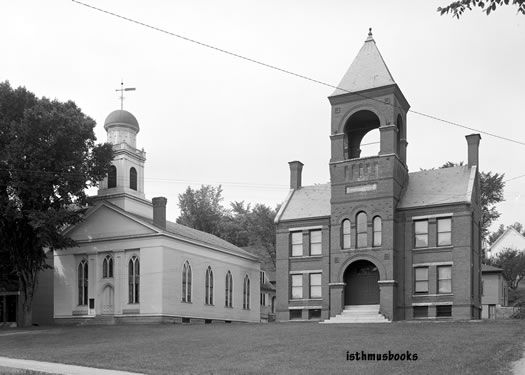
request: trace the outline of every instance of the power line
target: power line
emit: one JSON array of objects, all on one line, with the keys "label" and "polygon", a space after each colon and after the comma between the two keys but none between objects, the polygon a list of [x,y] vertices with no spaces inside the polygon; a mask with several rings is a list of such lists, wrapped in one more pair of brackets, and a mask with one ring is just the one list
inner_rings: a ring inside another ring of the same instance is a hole
[{"label": "power line", "polygon": [[[385,103],[384,101],[364,95],[360,93],[350,91],[345,89],[292,71],[251,58],[205,43],[166,30],[128,17],[87,4],[77,0],[72,0],[73,2],[95,10],[153,30],[205,47],[219,52],[275,70],[309,81],[328,87],[340,90],[350,94],[355,95],[371,100],[379,102],[385,105],[389,105],[395,108],[400,108],[391,103]],[[525,142],[502,136],[492,133],[474,128],[464,125],[411,109],[409,111],[415,114],[444,123],[469,130],[525,146]]]},{"label": "power line", "polygon": [[[217,184],[227,186],[250,187],[259,188],[282,189],[289,189],[289,186],[285,185],[271,184],[259,184],[255,183],[253,184],[241,182],[226,181],[226,182],[217,181],[213,182],[207,182],[188,180],[179,179],[157,178],[144,178],[145,181],[149,181],[156,182],[154,181],[175,183],[194,184],[209,184],[213,185]],[[0,171],[13,172],[20,172],[29,173],[37,175],[66,175],[82,177],[86,177],[86,174],[77,172],[44,171],[40,170],[21,169],[11,168],[0,168]]]}]

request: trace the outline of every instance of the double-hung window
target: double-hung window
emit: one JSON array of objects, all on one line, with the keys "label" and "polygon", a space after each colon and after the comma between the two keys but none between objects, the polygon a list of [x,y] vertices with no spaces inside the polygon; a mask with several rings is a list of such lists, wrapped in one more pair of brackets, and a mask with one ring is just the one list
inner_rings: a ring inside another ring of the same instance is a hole
[{"label": "double-hung window", "polygon": [[310,255],[321,255],[322,253],[322,234],[321,230],[313,230],[309,232],[310,236]]},{"label": "double-hung window", "polygon": [[421,293],[428,293],[428,267],[418,267],[414,269],[414,290],[416,294]]},{"label": "double-hung window", "polygon": [[451,271],[452,267],[450,266],[439,266],[438,268],[437,266],[438,282],[438,292],[439,294],[448,293],[452,293],[451,282],[452,276]]},{"label": "double-hung window", "polygon": [[302,256],[303,254],[303,236],[302,232],[292,232],[291,235],[291,255],[294,256]]},{"label": "double-hung window", "polygon": [[428,220],[422,220],[414,222],[415,242],[414,244],[416,248],[428,247]]},{"label": "double-hung window", "polygon": [[303,281],[302,283],[303,275],[301,274],[295,274],[291,276],[291,295],[292,299],[302,299],[303,297]]},{"label": "double-hung window", "polygon": [[447,246],[451,245],[451,218],[443,218],[437,220],[437,246]]},{"label": "double-hung window", "polygon": [[321,273],[311,273],[309,276],[310,298],[321,298],[322,295],[321,290]]}]

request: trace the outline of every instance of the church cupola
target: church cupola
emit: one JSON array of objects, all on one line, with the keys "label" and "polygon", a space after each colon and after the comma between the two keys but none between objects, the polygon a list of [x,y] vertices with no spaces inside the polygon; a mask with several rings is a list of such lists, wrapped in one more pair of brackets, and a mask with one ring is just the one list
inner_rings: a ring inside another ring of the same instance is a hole
[{"label": "church cupola", "polygon": [[140,129],[138,122],[134,115],[127,111],[123,110],[115,110],[108,115],[105,120],[104,127],[107,132],[107,141],[115,145],[121,143],[126,143],[135,149],[136,145],[136,136]]},{"label": "church cupola", "polygon": [[101,182],[98,194],[106,197],[116,195],[127,194],[144,199],[144,172],[145,152],[136,148],[136,142],[137,134],[140,129],[139,124],[135,116],[126,110],[121,109],[111,112],[105,119],[104,127],[107,132],[107,141],[113,145],[114,158],[107,178]]},{"label": "church cupola", "polygon": [[370,29],[364,44],[336,89],[329,98],[332,108],[332,127],[331,131],[332,147],[332,162],[339,162],[363,157],[361,148],[364,137],[371,131],[378,131],[380,140],[380,150],[378,155],[396,155],[401,162],[406,165],[406,115],[410,106],[392,76],[378,49]]}]

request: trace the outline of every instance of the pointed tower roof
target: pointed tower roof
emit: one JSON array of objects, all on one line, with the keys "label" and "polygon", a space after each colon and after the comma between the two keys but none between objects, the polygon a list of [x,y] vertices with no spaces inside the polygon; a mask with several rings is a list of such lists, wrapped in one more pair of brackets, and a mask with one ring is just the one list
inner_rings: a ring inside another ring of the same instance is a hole
[{"label": "pointed tower roof", "polygon": [[[355,92],[395,84],[395,82],[384,61],[379,51],[373,38],[371,29],[370,27],[367,39],[346,73],[337,87],[353,92]],[[336,89],[331,96],[347,94],[348,92],[340,89]]]}]

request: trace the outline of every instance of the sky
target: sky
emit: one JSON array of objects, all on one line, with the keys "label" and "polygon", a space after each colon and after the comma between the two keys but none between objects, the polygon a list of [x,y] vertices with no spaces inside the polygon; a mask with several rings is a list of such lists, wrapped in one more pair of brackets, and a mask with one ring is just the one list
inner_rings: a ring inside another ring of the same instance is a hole
[{"label": "sky", "polygon": [[[126,94],[123,107],[134,114],[141,125],[136,144],[146,151],[145,182],[146,197],[164,196],[168,198],[167,218],[174,221],[179,214],[178,197],[189,185],[197,189],[201,184],[222,185],[225,206],[234,200],[275,206],[286,198],[289,187],[289,160],[303,161],[303,185],[329,182],[330,145],[330,87],[292,76],[96,11],[69,0],[21,0],[0,2],[2,49],[0,61],[0,81],[9,81],[13,87],[24,86],[37,95],[63,101],[72,100],[97,123],[96,134],[98,141],[105,142],[104,118],[120,106],[118,90],[121,81],[137,90]],[[459,20],[436,12],[446,1],[292,0],[207,0],[147,1],[125,0],[85,0],[86,3],[173,33],[337,86],[364,42],[369,28],[389,69],[413,110],[525,143],[525,124],[522,116],[525,105],[525,18],[510,7],[502,7],[488,17],[478,9],[465,13]],[[408,167],[411,172],[439,166],[448,161],[467,161],[467,144],[464,136],[473,132],[409,112],[407,121]],[[502,215],[493,226],[525,221],[525,177],[513,179],[525,174],[525,146],[482,134],[480,149],[480,170],[506,174],[505,201],[497,206]],[[369,135],[366,142],[378,141],[378,134]],[[372,144],[363,154],[378,152]]]}]

